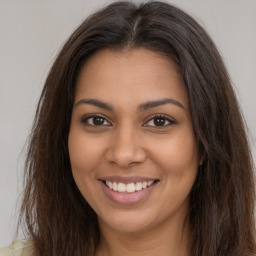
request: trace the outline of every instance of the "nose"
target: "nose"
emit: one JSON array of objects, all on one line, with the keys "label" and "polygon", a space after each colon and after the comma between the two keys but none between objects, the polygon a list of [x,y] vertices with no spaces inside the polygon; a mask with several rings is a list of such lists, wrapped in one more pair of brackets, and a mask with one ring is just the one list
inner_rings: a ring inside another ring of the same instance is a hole
[{"label": "nose", "polygon": [[136,164],[143,163],[146,159],[147,155],[145,149],[143,148],[142,141],[139,135],[131,129],[127,128],[128,129],[120,129],[113,134],[112,140],[108,148],[106,153],[106,157],[107,161],[120,167],[126,168]]}]

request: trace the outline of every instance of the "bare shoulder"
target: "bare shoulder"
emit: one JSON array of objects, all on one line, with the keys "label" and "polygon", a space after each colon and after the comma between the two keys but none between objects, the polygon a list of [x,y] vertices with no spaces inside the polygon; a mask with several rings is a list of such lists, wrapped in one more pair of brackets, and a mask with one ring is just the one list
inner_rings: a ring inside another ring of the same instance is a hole
[{"label": "bare shoulder", "polygon": [[28,240],[24,241],[16,240],[18,241],[11,242],[13,243],[9,246],[0,248],[0,256],[32,256],[33,252],[33,242]]}]

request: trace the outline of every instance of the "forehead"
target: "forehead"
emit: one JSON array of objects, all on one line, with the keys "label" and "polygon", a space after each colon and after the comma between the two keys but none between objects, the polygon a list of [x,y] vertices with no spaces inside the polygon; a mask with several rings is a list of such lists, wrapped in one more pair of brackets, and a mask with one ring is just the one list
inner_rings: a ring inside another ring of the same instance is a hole
[{"label": "forehead", "polygon": [[104,100],[108,100],[114,103],[131,101],[138,104],[142,101],[155,100],[160,98],[173,97],[183,102],[183,105],[188,106],[188,101],[186,89],[182,78],[175,64],[167,58],[159,54],[146,49],[138,49],[118,51],[114,51],[107,49],[103,49],[92,56],[86,61],[79,74],[76,86],[75,95],[75,101],[82,97],[97,98]]}]

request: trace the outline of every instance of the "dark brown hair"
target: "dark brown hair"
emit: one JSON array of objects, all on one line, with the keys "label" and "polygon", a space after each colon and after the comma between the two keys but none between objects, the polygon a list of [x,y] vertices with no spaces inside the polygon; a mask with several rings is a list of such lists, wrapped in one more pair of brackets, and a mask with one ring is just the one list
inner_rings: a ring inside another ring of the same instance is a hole
[{"label": "dark brown hair", "polygon": [[48,76],[39,102],[29,143],[26,165],[25,188],[21,212],[20,223],[24,223],[29,237],[34,241],[36,254],[42,256],[66,256],[94,255],[100,236],[96,215],[79,191],[72,176],[67,145],[76,79],[81,67],[90,56],[101,49],[107,48],[118,51],[126,49],[145,48],[166,56],[177,65],[186,85],[190,103],[190,108],[195,135],[200,143],[199,149],[205,160],[198,170],[198,175],[190,195],[190,209],[188,218],[192,229],[192,240],[189,250],[191,256],[247,256],[256,254],[254,212],[255,192],[252,159],[249,148],[243,121],[231,83],[221,58],[214,44],[205,31],[193,18],[170,4],[156,1],[152,1],[137,5],[131,2],[116,2],[99,11],[84,21],[69,38],[57,57]]}]

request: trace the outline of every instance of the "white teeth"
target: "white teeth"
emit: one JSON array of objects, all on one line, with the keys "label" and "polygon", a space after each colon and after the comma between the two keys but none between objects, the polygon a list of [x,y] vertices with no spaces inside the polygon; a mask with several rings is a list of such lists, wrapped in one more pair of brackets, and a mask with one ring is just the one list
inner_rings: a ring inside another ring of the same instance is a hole
[{"label": "white teeth", "polygon": [[109,181],[106,181],[107,186],[111,189],[113,189],[113,183]]},{"label": "white teeth", "polygon": [[140,191],[142,188],[143,187],[141,182],[137,182],[135,188],[136,186],[136,191]]},{"label": "white teeth", "polygon": [[147,184],[147,186],[151,186],[153,183],[153,181],[149,181]]},{"label": "white teeth", "polygon": [[113,182],[113,190],[116,191],[118,190],[118,186],[116,182]]},{"label": "white teeth", "polygon": [[134,183],[130,183],[128,184],[127,185],[127,189],[126,189],[128,193],[131,193],[135,191],[135,184]]},{"label": "white teeth", "polygon": [[108,181],[106,181],[106,185],[111,189],[115,191],[117,191],[121,193],[132,193],[136,191],[139,191],[146,188],[150,186],[155,182],[153,181],[146,181],[142,182],[132,183],[127,184],[114,182]]},{"label": "white teeth", "polygon": [[126,192],[126,185],[123,183],[118,183],[118,192]]}]

